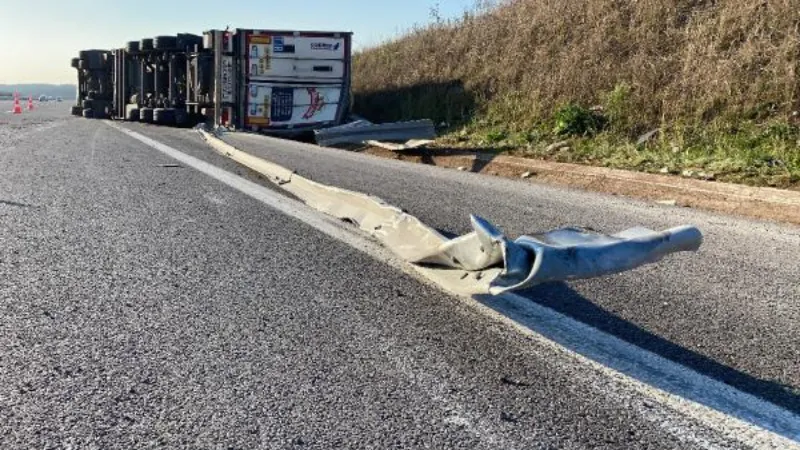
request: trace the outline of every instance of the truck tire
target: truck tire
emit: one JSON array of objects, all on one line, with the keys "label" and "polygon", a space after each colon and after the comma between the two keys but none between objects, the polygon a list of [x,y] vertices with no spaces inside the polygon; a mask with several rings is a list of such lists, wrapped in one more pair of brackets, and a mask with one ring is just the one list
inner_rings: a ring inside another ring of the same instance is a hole
[{"label": "truck tire", "polygon": [[177,38],[174,36],[158,36],[153,39],[153,45],[154,49],[159,50],[172,50],[176,49],[177,45]]},{"label": "truck tire", "polygon": [[147,38],[140,40],[139,49],[141,51],[152,51],[153,49],[153,39]]},{"label": "truck tire", "polygon": [[170,125],[174,124],[174,116],[175,110],[171,108],[157,108],[153,110],[153,122],[162,125]]},{"label": "truck tire", "polygon": [[91,100],[86,99],[82,101],[82,108],[85,109],[93,109],[93,101]]},{"label": "truck tire", "polygon": [[151,108],[141,108],[139,112],[140,116],[140,121],[146,123],[151,123],[153,122],[154,114],[154,110]]},{"label": "truck tire", "polygon": [[76,69],[80,68],[79,66],[80,62],[80,58],[72,58],[71,61],[71,67],[75,68]]},{"label": "truck tire", "polygon": [[85,118],[93,118],[95,117],[94,112],[94,110],[90,108],[88,108],[82,110],[82,116]]},{"label": "truck tire", "polygon": [[186,127],[189,123],[189,116],[185,109],[174,109],[174,121],[176,126],[181,127]]},{"label": "truck tire", "polygon": [[203,38],[197,35],[181,33],[177,35],[177,45],[180,50],[186,50],[184,51],[194,52],[196,46],[202,48],[203,42]]},{"label": "truck tire", "polygon": [[83,107],[79,106],[76,105],[71,107],[71,114],[77,116],[81,116],[83,111]]},{"label": "truck tire", "polygon": [[134,53],[139,51],[140,47],[140,41],[129,41],[126,46],[126,51],[129,53]]},{"label": "truck tire", "polygon": [[104,68],[105,64],[105,54],[108,52],[101,50],[84,50],[79,53],[79,58],[83,63],[81,69],[95,70],[99,70]]},{"label": "truck tire", "polygon": [[104,100],[93,100],[92,105],[92,109],[94,113],[94,118],[99,119],[104,119],[108,118],[107,110],[108,111],[109,102]]},{"label": "truck tire", "polygon": [[106,62],[103,54],[93,54],[88,60],[88,70],[101,70],[105,68]]},{"label": "truck tire", "polygon": [[126,120],[129,121],[135,122],[140,120],[140,110],[136,108],[131,108],[133,109],[128,110],[126,114]]}]

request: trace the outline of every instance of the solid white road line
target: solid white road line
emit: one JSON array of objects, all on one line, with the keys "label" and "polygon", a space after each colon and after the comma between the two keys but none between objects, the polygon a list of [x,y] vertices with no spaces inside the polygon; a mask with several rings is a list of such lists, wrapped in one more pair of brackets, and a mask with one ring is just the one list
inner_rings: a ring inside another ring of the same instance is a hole
[{"label": "solid white road line", "polygon": [[[515,294],[496,296],[467,296],[457,293],[458,298],[496,320],[507,324],[580,364],[601,372],[625,386],[732,439],[754,448],[800,449],[800,416],[750,394],[744,392],[578,321]],[[259,201],[371,256],[428,282],[437,282],[436,277],[424,268],[402,262],[388,250],[358,231],[344,227],[341,222],[321,214],[304,204],[133,131],[110,122],[105,123],[138,141]],[[703,438],[698,437],[695,443],[700,444]],[[679,435],[687,430],[675,430]]]}]

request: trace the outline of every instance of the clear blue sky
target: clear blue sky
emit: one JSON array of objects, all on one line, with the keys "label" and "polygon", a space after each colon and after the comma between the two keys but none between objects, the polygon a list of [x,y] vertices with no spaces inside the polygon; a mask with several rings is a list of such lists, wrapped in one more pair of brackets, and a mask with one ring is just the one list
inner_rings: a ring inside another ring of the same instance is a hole
[{"label": "clear blue sky", "polygon": [[52,83],[74,83],[74,71],[69,66],[69,61],[80,49],[122,47],[126,41],[163,34],[186,32],[198,33],[211,28],[266,28],[353,31],[356,48],[370,46],[397,35],[417,24],[427,23],[430,19],[430,10],[437,5],[442,17],[454,17],[473,6],[475,0],[297,0],[293,1],[257,0],[216,0],[0,0],[0,58],[0,84],[35,82]]}]

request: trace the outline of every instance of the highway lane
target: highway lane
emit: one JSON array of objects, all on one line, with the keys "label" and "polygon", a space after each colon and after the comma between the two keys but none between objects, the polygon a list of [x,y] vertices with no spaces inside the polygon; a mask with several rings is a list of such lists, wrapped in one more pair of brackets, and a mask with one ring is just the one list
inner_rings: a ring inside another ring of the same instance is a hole
[{"label": "highway lane", "polygon": [[[689,447],[738,448],[742,445],[632,389],[624,382],[587,367],[568,354],[521,334],[460,301],[192,169],[174,166],[174,161],[97,121],[59,120],[49,128],[18,130],[13,146],[0,141],[0,301],[0,380],[0,444],[5,448],[129,448],[133,447],[252,448],[684,448]],[[226,170],[247,172],[211,152],[186,131],[137,127],[144,132]],[[281,195],[268,187],[265,195]]]},{"label": "highway lane", "polygon": [[[638,225],[661,229],[683,224],[697,224],[706,236],[700,253],[675,255],[662,263],[617,276],[600,279],[540,286],[523,293],[527,298],[744,391],[758,396],[800,413],[800,264],[796,263],[800,244],[799,228],[566,189],[374,158],[356,153],[310,147],[304,144],[272,140],[245,134],[227,134],[225,141],[324,183],[376,195],[412,213],[430,225],[452,233],[469,232],[468,213],[480,214],[497,224],[511,236],[573,225],[614,232]],[[188,152],[202,144],[192,132],[133,125],[136,129]]]}]

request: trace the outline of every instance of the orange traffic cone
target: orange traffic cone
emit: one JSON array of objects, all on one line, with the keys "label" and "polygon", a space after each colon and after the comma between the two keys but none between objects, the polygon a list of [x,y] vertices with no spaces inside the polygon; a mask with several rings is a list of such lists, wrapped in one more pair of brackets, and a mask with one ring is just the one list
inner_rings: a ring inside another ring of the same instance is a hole
[{"label": "orange traffic cone", "polygon": [[21,106],[19,102],[19,94],[15,93],[14,101],[14,105],[12,113],[15,114],[22,114],[22,110]]},{"label": "orange traffic cone", "polygon": [[34,107],[32,99],[32,96],[29,96],[27,108],[30,112],[31,111],[35,108]]}]

